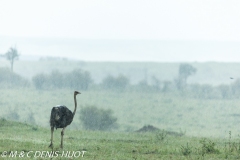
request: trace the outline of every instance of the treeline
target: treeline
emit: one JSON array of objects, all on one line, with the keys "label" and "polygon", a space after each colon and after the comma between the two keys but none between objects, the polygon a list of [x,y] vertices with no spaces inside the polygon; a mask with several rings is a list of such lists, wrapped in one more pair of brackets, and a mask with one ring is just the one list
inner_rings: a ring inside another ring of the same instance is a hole
[{"label": "treeline", "polygon": [[80,69],[76,69],[68,73],[62,73],[56,70],[57,71],[53,71],[49,74],[43,74],[43,73],[35,75],[32,79],[32,81],[36,89],[53,89],[70,88],[78,90],[87,90],[89,87],[93,82],[89,72],[85,71],[83,71]]},{"label": "treeline", "polygon": [[223,98],[227,99],[232,98],[240,98],[240,79],[233,80],[233,83],[228,85],[224,84],[216,86],[205,84],[188,84],[187,79],[192,76],[197,72],[197,69],[192,66],[188,64],[180,64],[178,75],[176,75],[176,78],[171,81],[163,81],[153,76],[150,78],[144,79],[137,84],[131,84],[129,78],[121,74],[116,76],[109,75],[102,79],[101,83],[97,84],[93,81],[90,72],[79,69],[76,69],[70,72],[63,73],[57,70],[53,71],[49,74],[43,73],[36,74],[30,81],[13,72],[7,68],[0,68],[0,88],[28,87],[32,87],[32,86],[38,90],[61,89],[66,88],[77,90],[86,90],[93,89],[109,90],[119,92],[131,91],[144,92],[152,92],[171,93],[189,97],[207,99],[216,99]]}]

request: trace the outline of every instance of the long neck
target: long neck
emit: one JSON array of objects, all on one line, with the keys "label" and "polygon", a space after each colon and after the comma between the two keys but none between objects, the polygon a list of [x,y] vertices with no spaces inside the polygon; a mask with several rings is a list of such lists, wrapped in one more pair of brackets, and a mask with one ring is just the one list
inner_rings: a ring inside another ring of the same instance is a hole
[{"label": "long neck", "polygon": [[76,95],[74,95],[74,99],[75,107],[73,113],[73,118],[76,112],[77,106],[77,104]]}]

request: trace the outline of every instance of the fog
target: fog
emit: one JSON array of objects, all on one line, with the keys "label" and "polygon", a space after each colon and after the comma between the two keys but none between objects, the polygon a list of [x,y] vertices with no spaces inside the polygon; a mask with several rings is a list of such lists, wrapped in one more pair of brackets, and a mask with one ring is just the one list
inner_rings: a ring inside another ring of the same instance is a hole
[{"label": "fog", "polygon": [[2,37],[0,40],[0,48],[2,53],[6,52],[11,44],[14,44],[22,54],[21,59],[23,60],[28,59],[37,60],[41,57],[45,57],[47,56],[67,58],[73,60],[90,61],[105,62],[103,61],[125,62],[123,61],[132,62],[138,62],[142,61],[149,62],[207,62],[211,61],[220,62],[238,62],[239,58],[240,42],[218,41],[187,41],[173,40],[169,41],[163,40],[115,40],[117,39],[108,40],[104,39],[100,40],[83,39],[59,38],[26,38]]},{"label": "fog", "polygon": [[[78,96],[79,106],[74,122],[69,128],[78,130],[85,129],[79,116],[83,108],[89,107],[104,109],[110,114],[117,123],[112,130],[123,132],[133,132],[147,124],[169,131],[183,131],[190,136],[224,137],[228,132],[239,133],[238,127],[240,114],[239,104],[240,90],[239,72],[240,68],[240,31],[239,12],[240,2],[231,0],[227,1],[218,0],[188,1],[179,0],[161,1],[95,1],[41,1],[37,2],[25,0],[19,1],[10,0],[0,2],[0,91],[2,98],[0,106],[5,111],[0,113],[1,118],[24,122],[49,128],[49,116],[52,107],[59,104],[67,105],[73,111],[73,91],[78,89],[82,94]],[[11,47],[16,49],[20,55],[13,62],[5,57]],[[11,63],[13,67],[11,72]]]},{"label": "fog", "polygon": [[71,1],[67,3],[64,1],[49,1],[34,2],[27,0],[20,1],[11,0],[9,1],[1,1],[0,10],[0,17],[1,21],[0,32],[0,54],[5,53],[10,46],[16,46],[22,54],[22,56],[58,56],[87,61],[147,61],[170,62],[191,62],[196,61],[201,62],[212,61],[229,62],[233,61],[236,62],[240,60],[238,56],[240,38],[240,24],[237,20],[240,15],[238,8],[240,7],[240,2],[232,0],[228,1],[216,0],[191,1],[185,0],[155,1],[124,1],[115,2],[107,0],[101,1]]}]

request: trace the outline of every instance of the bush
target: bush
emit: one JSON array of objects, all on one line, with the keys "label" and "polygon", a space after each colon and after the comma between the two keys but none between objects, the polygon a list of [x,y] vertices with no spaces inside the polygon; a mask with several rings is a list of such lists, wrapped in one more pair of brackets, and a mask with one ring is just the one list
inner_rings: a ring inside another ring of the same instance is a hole
[{"label": "bush", "polygon": [[6,119],[10,120],[19,121],[20,117],[18,113],[18,109],[15,108],[14,110],[9,110],[8,114],[6,115]]},{"label": "bush", "polygon": [[30,123],[31,124],[36,124],[36,123],[33,112],[31,111],[28,115],[27,120],[26,118],[26,122]]},{"label": "bush", "polygon": [[90,73],[87,71],[83,71],[80,69],[76,69],[71,72],[66,74],[66,85],[71,88],[74,88],[78,90],[87,90],[89,86],[92,82],[92,79]]},{"label": "bush", "polygon": [[220,93],[222,98],[226,99],[232,97],[232,93],[231,89],[229,85],[221,84],[223,85],[220,85],[216,88],[218,89]]},{"label": "bush", "polygon": [[63,88],[64,86],[64,75],[58,71],[56,70],[54,71],[52,71],[48,78],[48,82],[50,87],[53,88]]},{"label": "bush", "polygon": [[214,153],[219,153],[219,150],[215,148],[216,144],[217,143],[212,142],[211,140],[203,139],[201,140],[200,141],[201,145],[202,143],[202,151],[201,149],[202,155]]},{"label": "bush", "polygon": [[10,69],[6,68],[0,68],[0,87],[27,87],[29,86],[29,82],[25,79],[19,75],[11,71]]},{"label": "bush", "polygon": [[35,76],[32,78],[33,83],[37,90],[38,89],[43,89],[45,84],[47,81],[47,76],[43,74],[39,74]]},{"label": "bush", "polygon": [[181,153],[185,156],[187,156],[191,154],[192,152],[192,147],[188,145],[188,142],[186,146],[181,146],[180,151],[181,149]]},{"label": "bush", "polygon": [[113,114],[112,110],[108,109],[109,110],[99,109],[94,106],[88,106],[84,108],[80,111],[80,119],[82,123],[84,128],[90,130],[110,130],[116,127],[117,127],[116,120],[117,122],[117,118],[113,117],[112,114]]},{"label": "bush", "polygon": [[120,75],[117,77],[116,78],[110,75],[108,76],[107,77],[103,79],[102,84],[103,88],[105,89],[109,89],[124,90],[127,86],[129,83],[129,79],[126,77],[122,75]]}]

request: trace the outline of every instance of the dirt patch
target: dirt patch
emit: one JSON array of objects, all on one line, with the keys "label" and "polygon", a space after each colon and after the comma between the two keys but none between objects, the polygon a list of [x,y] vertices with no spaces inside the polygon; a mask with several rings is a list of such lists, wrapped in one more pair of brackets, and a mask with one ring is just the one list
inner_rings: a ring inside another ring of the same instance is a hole
[{"label": "dirt patch", "polygon": [[135,132],[163,132],[167,135],[178,136],[182,136],[186,133],[180,133],[172,131],[166,131],[158,128],[151,125],[146,125],[144,126]]},{"label": "dirt patch", "polygon": [[135,132],[153,132],[161,130],[151,125],[146,125],[144,126]]}]

